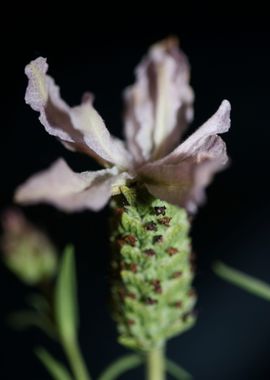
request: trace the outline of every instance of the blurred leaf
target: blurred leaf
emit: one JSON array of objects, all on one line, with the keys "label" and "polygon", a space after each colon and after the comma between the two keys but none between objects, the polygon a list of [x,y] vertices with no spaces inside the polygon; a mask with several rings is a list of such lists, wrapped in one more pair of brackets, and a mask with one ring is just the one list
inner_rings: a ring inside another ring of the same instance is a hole
[{"label": "blurred leaf", "polygon": [[226,265],[221,262],[216,262],[213,267],[214,272],[218,275],[224,279],[237,286],[257,296],[265,299],[270,301],[270,285],[260,280],[243,273],[230,267]]},{"label": "blurred leaf", "polygon": [[75,265],[74,254],[74,250],[72,246],[67,246],[64,252],[62,260],[60,266],[60,270],[57,281],[56,285],[55,300],[55,307],[56,319],[58,330],[61,336],[65,340],[75,340],[78,324],[78,318],[77,297]]},{"label": "blurred leaf", "polygon": [[130,354],[132,355],[126,355],[116,360],[109,365],[98,378],[98,380],[112,380],[116,379],[121,375],[127,371],[137,367],[138,366],[143,363],[143,360],[141,356],[134,354]]},{"label": "blurred leaf", "polygon": [[27,297],[27,303],[31,306],[38,312],[41,314],[46,314],[48,313],[50,308],[49,307],[48,301],[46,299],[43,295],[35,293],[31,294]]},{"label": "blurred leaf", "polygon": [[38,313],[34,311],[24,310],[26,311],[20,311],[9,315],[8,319],[8,323],[14,328],[21,330],[23,330],[32,327],[38,327],[44,332],[51,338],[55,339],[56,335],[54,327],[52,323],[46,315],[41,315]]},{"label": "blurred leaf", "polygon": [[166,359],[166,368],[168,373],[176,379],[179,380],[190,380],[192,379],[192,375],[185,370],[174,362],[168,359]]},{"label": "blurred leaf", "polygon": [[34,326],[40,325],[39,316],[36,312],[25,310],[26,311],[21,311],[13,313],[8,316],[8,323],[13,327],[17,329],[25,329]]},{"label": "blurred leaf", "polygon": [[42,348],[39,348],[35,351],[37,356],[42,363],[46,368],[52,377],[56,380],[72,380],[72,379],[69,373],[65,367],[60,363],[53,358],[46,350]]}]

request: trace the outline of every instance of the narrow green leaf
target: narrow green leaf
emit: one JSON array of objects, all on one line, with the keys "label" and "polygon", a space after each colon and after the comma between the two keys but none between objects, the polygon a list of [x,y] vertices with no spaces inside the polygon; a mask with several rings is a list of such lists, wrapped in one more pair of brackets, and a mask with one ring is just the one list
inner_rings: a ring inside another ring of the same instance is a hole
[{"label": "narrow green leaf", "polygon": [[185,370],[174,362],[168,359],[166,359],[166,368],[168,373],[176,379],[179,380],[190,380],[192,379],[192,375]]},{"label": "narrow green leaf", "polygon": [[56,285],[55,298],[55,306],[56,320],[58,328],[59,333],[63,339],[75,339],[78,325],[77,289],[76,284],[76,272],[74,255],[74,251],[72,246],[67,246],[64,252]]},{"label": "narrow green leaf", "polygon": [[129,370],[133,369],[137,367],[144,362],[141,356],[134,354],[130,354],[132,355],[126,355],[116,360],[107,367],[104,371],[99,377],[98,380],[112,380],[116,379],[125,372]]},{"label": "narrow green leaf", "polygon": [[23,330],[32,327],[36,327],[40,329],[47,334],[50,338],[55,339],[56,335],[56,333],[54,327],[52,323],[46,315],[41,315],[38,313],[34,311],[28,310],[23,310],[18,312],[10,314],[8,317],[8,323],[14,328],[19,330]]},{"label": "narrow green leaf", "polygon": [[53,379],[58,380],[72,380],[72,379],[69,373],[65,367],[51,356],[46,350],[42,348],[38,348],[35,352],[37,356],[42,363],[48,371],[52,377]]},{"label": "narrow green leaf", "polygon": [[221,262],[216,262],[213,267],[214,272],[218,275],[224,279],[237,286],[257,296],[270,301],[270,285],[260,280],[243,273],[230,267],[226,265]]}]

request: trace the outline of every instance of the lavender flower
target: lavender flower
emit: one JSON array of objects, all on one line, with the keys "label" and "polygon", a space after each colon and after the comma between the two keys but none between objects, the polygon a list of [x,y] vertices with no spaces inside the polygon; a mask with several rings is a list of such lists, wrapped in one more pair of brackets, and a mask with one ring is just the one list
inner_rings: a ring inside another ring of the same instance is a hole
[{"label": "lavender flower", "polygon": [[126,89],[124,93],[125,106],[124,131],[126,138],[126,144],[109,133],[102,119],[93,106],[93,95],[84,94],[81,105],[74,107],[68,106],[60,97],[59,89],[52,78],[46,74],[48,67],[45,58],[39,57],[26,66],[25,72],[29,79],[25,100],[34,110],[40,113],[39,119],[48,133],[58,138],[68,149],[82,152],[96,159],[105,169],[93,172],[74,173],[63,159],[59,159],[48,169],[33,176],[17,189],[15,196],[16,201],[26,204],[41,202],[47,202],[67,211],[77,211],[85,209],[99,210],[106,204],[112,195],[117,193],[121,185],[137,182],[144,184],[150,193],[156,197],[194,212],[204,198],[204,189],[209,183],[215,173],[225,167],[228,160],[225,144],[218,134],[227,132],[230,126],[230,103],[224,100],[216,113],[194,133],[178,146],[177,145],[193,116],[193,92],[189,84],[189,66],[186,56],[178,47],[177,39],[169,38],[152,46],[147,55],[135,70],[136,80],[135,84]]}]

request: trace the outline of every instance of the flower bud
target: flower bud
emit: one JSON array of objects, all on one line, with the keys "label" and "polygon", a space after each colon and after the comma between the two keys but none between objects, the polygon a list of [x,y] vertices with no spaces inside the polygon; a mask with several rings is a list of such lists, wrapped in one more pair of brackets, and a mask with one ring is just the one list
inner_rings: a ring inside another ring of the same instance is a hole
[{"label": "flower bud", "polygon": [[14,210],[13,209],[5,212],[2,218],[2,223],[4,232],[1,241],[1,249],[4,255],[4,261],[8,268],[22,281],[30,285],[35,285],[49,279],[54,275],[57,268],[57,258],[56,249],[44,233],[40,231],[30,224],[18,210]]}]

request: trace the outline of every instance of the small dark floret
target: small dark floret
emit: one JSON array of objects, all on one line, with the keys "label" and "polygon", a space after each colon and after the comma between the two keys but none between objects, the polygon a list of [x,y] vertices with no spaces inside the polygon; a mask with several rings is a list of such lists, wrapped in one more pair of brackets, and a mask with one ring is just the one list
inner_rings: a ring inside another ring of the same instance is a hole
[{"label": "small dark floret", "polygon": [[148,305],[153,305],[157,303],[157,301],[149,297],[145,299],[145,303]]},{"label": "small dark floret", "polygon": [[167,227],[171,226],[170,225],[170,222],[172,218],[171,217],[167,217],[165,216],[163,217],[159,219],[158,218],[158,223],[166,226]]},{"label": "small dark floret", "polygon": [[161,235],[157,235],[153,237],[153,241],[154,245],[156,243],[162,243],[163,241],[163,236]]},{"label": "small dark floret", "polygon": [[157,227],[156,222],[155,224],[152,220],[151,222],[146,223],[144,227],[145,227],[146,230],[151,231],[157,231]]},{"label": "small dark floret", "polygon": [[151,281],[154,290],[155,292],[160,294],[162,293],[162,289],[161,285],[160,280],[152,280],[152,283]]},{"label": "small dark floret", "polygon": [[171,256],[176,255],[174,254],[178,253],[178,249],[173,247],[170,247],[166,249],[166,252]]},{"label": "small dark floret", "polygon": [[152,249],[148,249],[144,250],[144,252],[147,256],[152,257],[156,255],[155,251]]},{"label": "small dark floret", "polygon": [[136,244],[136,240],[135,236],[134,236],[130,234],[130,235],[125,236],[123,239],[126,243],[132,246],[135,246]]},{"label": "small dark floret", "polygon": [[172,274],[172,278],[178,278],[182,276],[182,271],[177,271]]},{"label": "small dark floret", "polygon": [[134,273],[138,272],[137,271],[137,264],[133,263],[130,265],[130,270]]},{"label": "small dark floret", "polygon": [[164,216],[166,212],[166,207],[164,206],[160,206],[158,207],[154,207],[155,214],[158,215],[156,216],[162,215]]}]

